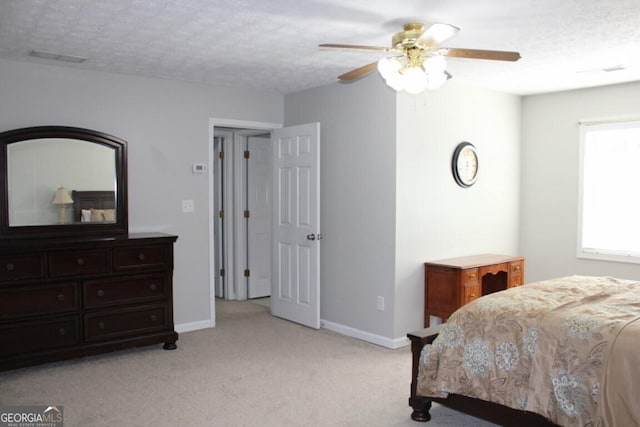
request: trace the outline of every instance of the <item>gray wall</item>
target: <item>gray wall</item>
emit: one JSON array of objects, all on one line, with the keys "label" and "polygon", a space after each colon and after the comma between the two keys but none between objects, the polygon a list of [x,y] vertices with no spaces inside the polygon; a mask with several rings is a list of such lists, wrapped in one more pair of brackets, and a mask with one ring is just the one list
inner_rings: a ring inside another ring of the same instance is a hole
[{"label": "gray wall", "polygon": [[[350,84],[336,84],[285,96],[285,125],[291,125],[319,121],[321,125],[321,229],[323,236],[321,251],[321,319],[389,338],[393,333],[394,262],[395,258],[395,173],[396,105],[394,93],[386,88],[381,81],[373,75]],[[385,297],[386,311],[376,309],[377,296]]]},{"label": "gray wall", "polygon": [[[210,117],[253,122],[296,124],[321,121],[322,161],[322,318],[331,322],[391,339],[400,339],[409,330],[418,328],[422,321],[422,263],[427,260],[484,252],[518,253],[527,257],[527,281],[574,273],[605,274],[640,279],[639,265],[581,260],[575,257],[577,209],[578,120],[640,116],[640,83],[528,97],[521,98],[474,88],[452,79],[441,89],[419,97],[395,96],[375,74],[354,83],[332,85],[287,96],[161,80],[80,71],[67,68],[0,60],[0,131],[36,125],[64,125],[84,127],[109,133],[129,141],[130,231],[161,231],[180,235],[176,248],[175,308],[176,324],[198,324],[209,320],[211,309],[209,282],[208,176],[191,174],[191,163],[208,161]],[[474,143],[480,154],[480,177],[474,188],[460,189],[452,180],[449,160],[455,145],[464,139]],[[181,213],[181,199],[195,200],[195,214]],[[385,297],[385,311],[376,310],[377,296]]]},{"label": "gray wall", "polygon": [[634,264],[580,259],[576,257],[577,243],[579,140],[578,121],[640,118],[640,82],[525,97],[523,103],[523,144],[521,246],[527,265],[527,282],[572,274],[607,275],[632,279],[640,279],[640,264]]},{"label": "gray wall", "polygon": [[[447,83],[442,89],[419,96],[397,95],[383,84],[376,73],[357,82],[320,88],[285,96],[285,123],[289,125],[313,121],[321,121],[322,157],[322,222],[321,315],[323,319],[360,331],[388,338],[391,345],[400,343],[407,332],[423,327],[423,263],[428,260],[486,252],[518,254],[521,101],[519,97],[475,88],[453,81]],[[451,156],[456,145],[465,140],[473,142],[480,152],[480,178],[473,188],[463,189],[455,185],[450,168]],[[377,311],[377,296],[385,297],[385,312]]]},{"label": "gray wall", "polygon": [[[424,261],[486,253],[519,255],[518,237],[519,217],[521,98],[473,87],[452,79],[438,90],[416,97],[405,95],[399,96],[397,113],[396,186],[397,201],[396,222],[396,260],[394,337],[401,337],[411,330],[423,327]],[[451,170],[451,160],[455,147],[462,141],[471,142],[477,148],[479,159],[478,180],[471,188],[461,188],[455,183]]]},{"label": "gray wall", "polygon": [[[39,125],[64,125],[88,128],[108,133],[128,141],[129,209],[130,231],[158,231],[179,235],[175,249],[174,300],[175,321],[177,325],[206,323],[210,319],[212,299],[209,286],[209,264],[208,175],[191,174],[191,164],[195,162],[208,163],[210,136],[209,121],[210,117],[273,123],[283,123],[283,96],[275,94],[160,80],[75,70],[70,68],[0,60],[0,131]],[[195,213],[186,214],[181,211],[182,199],[192,199],[195,203]]]}]

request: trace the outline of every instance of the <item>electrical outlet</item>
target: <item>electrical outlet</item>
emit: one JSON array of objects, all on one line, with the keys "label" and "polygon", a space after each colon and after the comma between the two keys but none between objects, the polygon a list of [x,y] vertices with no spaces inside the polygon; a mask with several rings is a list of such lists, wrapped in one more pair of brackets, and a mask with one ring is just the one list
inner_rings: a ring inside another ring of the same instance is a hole
[{"label": "electrical outlet", "polygon": [[380,296],[378,296],[377,299],[377,310],[382,311],[384,311],[384,297]]},{"label": "electrical outlet", "polygon": [[194,201],[192,200],[182,200],[182,212],[186,213],[190,213],[194,212]]}]

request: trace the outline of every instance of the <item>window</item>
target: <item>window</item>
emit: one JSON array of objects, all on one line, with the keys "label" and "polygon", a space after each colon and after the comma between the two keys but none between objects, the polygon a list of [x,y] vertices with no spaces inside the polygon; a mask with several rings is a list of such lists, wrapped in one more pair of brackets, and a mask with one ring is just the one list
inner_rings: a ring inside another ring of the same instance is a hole
[{"label": "window", "polygon": [[616,261],[640,263],[640,121],[625,121],[627,122],[581,124],[580,192],[578,242],[578,257]]}]

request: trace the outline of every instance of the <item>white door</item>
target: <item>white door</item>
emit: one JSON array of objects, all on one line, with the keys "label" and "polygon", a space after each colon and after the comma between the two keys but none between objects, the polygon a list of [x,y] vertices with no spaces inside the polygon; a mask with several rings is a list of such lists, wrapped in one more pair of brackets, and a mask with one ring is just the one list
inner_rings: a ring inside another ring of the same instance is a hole
[{"label": "white door", "polygon": [[320,327],[320,207],[320,127],[318,122],[286,128],[277,129],[272,132],[273,177],[274,203],[272,237],[272,277],[271,314],[317,329]]},{"label": "white door", "polygon": [[248,298],[257,298],[269,296],[271,291],[271,223],[272,205],[271,182],[271,141],[268,135],[264,137],[254,136],[247,136],[247,150],[249,154],[247,161],[247,208],[249,215],[247,226],[248,253],[247,262],[249,272],[248,283]]}]

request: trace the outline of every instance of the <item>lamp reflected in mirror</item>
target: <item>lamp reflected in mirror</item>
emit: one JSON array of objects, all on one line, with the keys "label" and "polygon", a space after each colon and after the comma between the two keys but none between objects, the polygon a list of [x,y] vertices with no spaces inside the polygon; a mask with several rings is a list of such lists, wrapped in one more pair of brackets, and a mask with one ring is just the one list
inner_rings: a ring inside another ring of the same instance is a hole
[{"label": "lamp reflected in mirror", "polygon": [[67,223],[66,205],[75,203],[74,202],[70,195],[69,191],[66,187],[62,186],[56,190],[52,202],[52,204],[59,206],[59,223],[63,224]]}]

